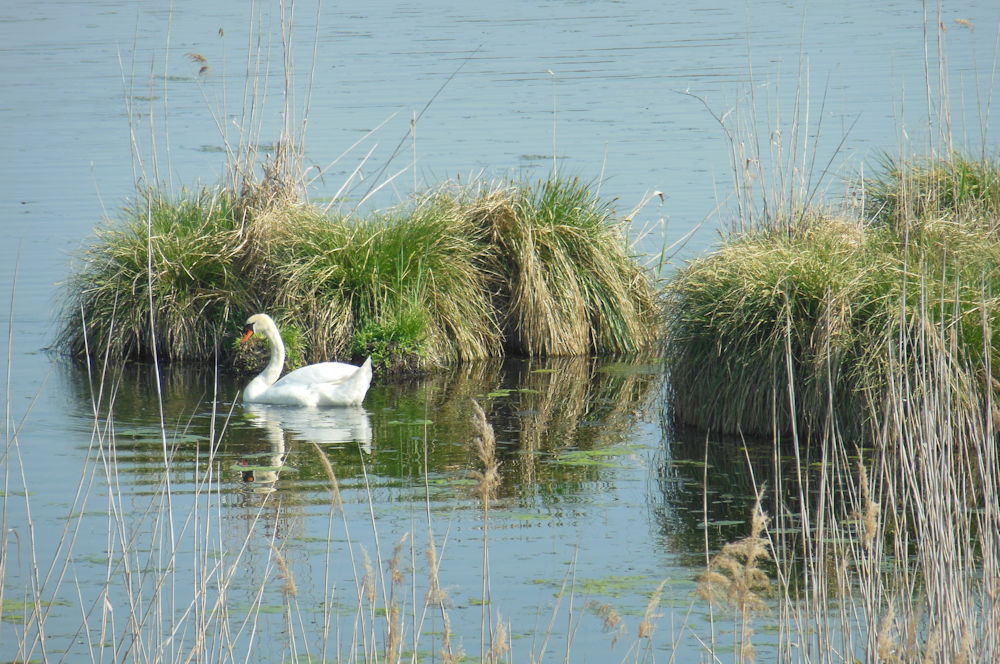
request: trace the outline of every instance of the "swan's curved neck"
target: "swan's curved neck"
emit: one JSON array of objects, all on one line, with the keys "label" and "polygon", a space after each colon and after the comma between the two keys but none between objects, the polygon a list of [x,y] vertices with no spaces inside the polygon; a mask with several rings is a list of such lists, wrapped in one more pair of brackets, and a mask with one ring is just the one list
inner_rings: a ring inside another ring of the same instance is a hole
[{"label": "swan's curved neck", "polygon": [[279,332],[276,326],[268,320],[262,326],[260,332],[266,336],[270,343],[270,356],[269,363],[259,376],[263,378],[267,385],[271,385],[277,381],[283,369],[285,361],[285,349]]}]

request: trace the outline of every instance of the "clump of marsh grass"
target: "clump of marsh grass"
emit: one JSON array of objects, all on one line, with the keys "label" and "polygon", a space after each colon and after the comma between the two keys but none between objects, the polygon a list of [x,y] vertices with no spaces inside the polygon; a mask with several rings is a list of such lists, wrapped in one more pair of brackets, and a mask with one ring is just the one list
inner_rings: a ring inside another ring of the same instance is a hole
[{"label": "clump of marsh grass", "polygon": [[[885,345],[901,334],[918,309],[959,336],[958,352],[974,372],[982,372],[995,345],[983,342],[979,313],[984,310],[994,324],[1000,309],[1000,257],[995,232],[997,217],[986,206],[975,215],[956,212],[912,218],[905,224],[881,224],[823,211],[808,214],[780,228],[731,236],[715,253],[691,261],[669,282],[666,355],[671,378],[671,400],[677,420],[718,432],[769,435],[774,426],[786,433],[795,425],[818,432],[836,409],[845,437],[861,434],[870,404],[882,402],[892,374]],[[794,391],[797,407],[784,397]],[[942,306],[927,308],[926,297]]]},{"label": "clump of marsh grass", "polygon": [[502,302],[498,307],[508,349],[525,356],[638,353],[655,347],[661,309],[658,289],[628,250],[624,224],[615,220],[610,209],[582,181],[553,178],[530,188],[502,189],[478,201],[479,216],[489,235],[499,283],[495,291]]},{"label": "clump of marsh grass", "polygon": [[258,245],[262,249],[258,262],[263,278],[273,280],[266,290],[274,293],[275,308],[292,313],[306,323],[312,337],[310,345],[315,355],[372,355],[383,366],[404,363],[404,369],[439,365],[451,361],[500,355],[500,338],[485,283],[485,246],[458,198],[443,189],[417,198],[414,203],[360,220],[302,212],[270,223]]},{"label": "clump of marsh grass", "polygon": [[884,153],[880,159],[877,173],[864,182],[864,213],[867,218],[898,226],[905,226],[910,220],[944,216],[966,220],[986,221],[994,225],[1000,213],[1000,162],[990,158],[974,159],[960,153],[956,153],[944,158],[901,159]]},{"label": "clump of marsh grass", "polygon": [[59,343],[75,355],[83,355],[148,358],[157,353],[169,360],[208,359],[216,353],[221,335],[249,294],[233,263],[245,248],[242,220],[235,215],[233,199],[220,189],[205,189],[170,200],[158,191],[143,189],[135,202],[123,211],[121,222],[97,230],[97,241],[82,257],[82,267],[73,273],[67,285],[66,313]]},{"label": "clump of marsh grass", "polygon": [[[859,342],[865,332],[880,340],[880,319],[872,315],[884,304],[878,291],[868,286],[880,269],[888,273],[889,265],[878,265],[883,259],[869,249],[870,240],[863,227],[848,220],[817,217],[791,235],[784,232],[751,234],[731,240],[710,256],[693,260],[669,281],[665,352],[670,378],[670,394],[674,415],[682,422],[714,431],[766,435],[774,424],[787,431],[791,424],[787,394],[789,375],[785,368],[786,348],[797,370],[791,375],[798,404],[814,426],[820,424],[827,410],[826,380],[833,378],[843,387],[837,391],[846,399],[845,409],[853,409],[865,399],[864,364],[868,358]],[[865,328],[855,329],[855,321],[865,321]],[[856,366],[846,367],[852,357]]]},{"label": "clump of marsh grass", "polygon": [[624,228],[583,184],[556,180],[533,187],[449,184],[430,190],[395,208],[358,219],[282,199],[208,189],[170,201],[151,191],[118,223],[101,232],[70,282],[60,342],[76,355],[110,352],[117,357],[206,361],[220,353],[227,365],[252,367],[254,358],[240,358],[239,347],[221,340],[234,336],[247,314],[269,311],[287,335],[291,363],[371,356],[381,372],[416,371],[460,361],[514,354],[542,355],[639,353],[655,347],[661,302],[653,278],[626,249]]}]

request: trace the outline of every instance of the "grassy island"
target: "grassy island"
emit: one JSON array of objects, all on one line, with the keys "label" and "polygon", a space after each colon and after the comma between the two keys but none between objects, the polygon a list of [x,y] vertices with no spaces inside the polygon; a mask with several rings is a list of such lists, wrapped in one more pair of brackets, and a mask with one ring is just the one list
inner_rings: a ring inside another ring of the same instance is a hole
[{"label": "grassy island", "polygon": [[268,311],[282,328],[291,364],[371,356],[384,371],[420,370],[446,363],[513,353],[527,356],[638,353],[656,348],[663,300],[653,279],[628,249],[625,223],[580,180],[552,179],[533,184],[445,184],[392,209],[359,217],[332,214],[288,196],[260,196],[260,188],[241,195],[225,188],[205,189],[171,198],[154,189],[146,190],[115,220],[100,231],[70,281],[60,343],[74,354],[211,362],[217,356],[232,368],[251,362],[233,342],[248,314]]},{"label": "grassy island", "polygon": [[955,156],[945,159],[903,162],[885,159],[878,174],[863,181],[863,203],[853,212],[813,209],[728,237],[718,250],[690,262],[669,281],[666,344],[673,411],[680,422],[719,433],[770,435],[773,431],[818,430],[835,421],[844,434],[858,434],[870,418],[880,413],[891,383],[928,360],[926,349],[947,349],[949,375],[968,404],[976,403],[983,387],[996,387],[1000,278],[1000,163]]}]

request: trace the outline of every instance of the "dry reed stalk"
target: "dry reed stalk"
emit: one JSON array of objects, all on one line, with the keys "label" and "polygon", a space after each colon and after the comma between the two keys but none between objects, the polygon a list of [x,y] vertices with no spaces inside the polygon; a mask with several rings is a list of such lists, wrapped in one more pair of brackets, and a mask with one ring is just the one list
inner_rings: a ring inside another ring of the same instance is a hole
[{"label": "dry reed stalk", "polygon": [[495,664],[505,661],[511,661],[512,648],[510,626],[510,620],[503,620],[499,612],[493,622],[494,628],[489,649],[485,652],[484,664]]},{"label": "dry reed stalk", "polygon": [[641,621],[638,628],[638,638],[651,641],[656,629],[656,622],[662,615],[658,611],[664,588],[667,582],[665,578],[651,595]]},{"label": "dry reed stalk", "polygon": [[610,604],[591,600],[586,603],[585,608],[593,611],[601,621],[602,625],[602,632],[612,634],[611,648],[613,649],[621,637],[627,633],[627,628],[624,619],[619,611]]},{"label": "dry reed stalk", "polygon": [[385,653],[386,661],[391,662],[398,661],[401,656],[403,641],[403,629],[402,614],[398,596],[400,588],[404,580],[404,572],[402,568],[402,560],[403,548],[409,537],[409,533],[405,533],[397,542],[394,548],[393,555],[389,563],[391,588],[389,602],[387,609],[387,633],[385,645]]},{"label": "dry reed stalk", "polygon": [[741,639],[737,645],[739,661],[756,661],[756,651],[752,641],[753,631],[753,617],[769,610],[761,594],[770,591],[770,581],[766,573],[760,566],[760,562],[772,560],[765,535],[769,519],[761,507],[761,494],[758,494],[751,516],[751,530],[748,536],[735,542],[725,544],[722,550],[711,559],[706,570],[699,578],[697,590],[700,596],[710,602],[722,602],[735,610],[734,618]]},{"label": "dry reed stalk", "polygon": [[499,467],[500,463],[496,456],[496,441],[493,428],[486,419],[485,412],[476,400],[472,398],[473,413],[471,419],[472,426],[476,434],[473,440],[478,457],[483,469],[471,471],[473,476],[478,482],[477,487],[477,494],[484,507],[484,511],[488,511],[490,502],[495,494],[500,482]]},{"label": "dry reed stalk", "polygon": [[495,494],[500,482],[499,469],[499,461],[496,457],[496,440],[493,428],[486,419],[485,413],[476,400],[472,398],[473,413],[470,421],[476,434],[474,442],[480,462],[484,468],[480,471],[472,471],[472,475],[478,480],[477,493],[483,508],[483,551],[481,639],[481,661],[487,661],[487,649],[491,650],[497,645],[493,622],[490,620],[490,646],[487,648],[486,631],[490,603],[490,576],[488,540],[489,536],[489,515],[490,503]]}]

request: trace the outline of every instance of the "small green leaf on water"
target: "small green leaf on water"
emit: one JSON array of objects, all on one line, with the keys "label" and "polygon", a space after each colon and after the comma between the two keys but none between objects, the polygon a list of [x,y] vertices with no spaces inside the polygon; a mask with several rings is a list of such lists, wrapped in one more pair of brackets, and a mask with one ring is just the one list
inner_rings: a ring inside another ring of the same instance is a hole
[{"label": "small green leaf on water", "polygon": [[549,520],[552,518],[546,515],[535,513],[521,512],[523,513],[515,513],[507,516],[510,520],[515,521],[527,522],[532,521],[540,521]]},{"label": "small green leaf on water", "polygon": [[[585,579],[580,582],[580,586],[584,593],[594,595],[601,595],[613,597],[617,597],[636,592],[649,587],[652,583],[647,575],[610,575],[603,578]],[[652,584],[654,588],[656,584]]]},{"label": "small green leaf on water", "polygon": [[265,614],[280,614],[284,612],[284,607],[281,605],[265,605],[261,604],[257,609],[258,613]]},{"label": "small green leaf on water", "polygon": [[[23,617],[24,613],[34,609],[36,604],[19,600],[13,600],[5,599],[0,606],[0,616],[8,620],[18,617]],[[70,606],[69,603],[62,601],[39,601],[38,605],[43,608],[54,606]]]},{"label": "small green leaf on water", "polygon": [[561,453],[556,456],[555,460],[562,465],[575,466],[610,467],[616,467],[620,464],[614,463],[611,459],[629,454],[633,451],[627,447],[614,447],[612,448],[602,448],[590,450],[572,450]]},{"label": "small green leaf on water", "polygon": [[[743,525],[747,523],[742,520],[712,520],[714,521],[709,521],[707,525],[711,527],[721,527],[728,526]],[[698,529],[704,529],[706,525],[703,522],[698,524]]]},{"label": "small green leaf on water", "polygon": [[703,461],[683,459],[673,459],[668,462],[668,465],[681,466],[703,467],[707,464]]},{"label": "small green leaf on water", "polygon": [[241,472],[249,471],[260,472],[272,472],[276,471],[289,472],[298,472],[296,467],[285,465],[259,465],[235,463],[230,466],[230,470]]},{"label": "small green leaf on water", "polygon": [[169,444],[189,444],[207,440],[204,436],[199,436],[192,434],[167,431],[165,432],[158,427],[152,426],[139,426],[131,428],[116,429],[115,434],[119,441],[129,439],[136,444],[162,444],[164,436]]}]

